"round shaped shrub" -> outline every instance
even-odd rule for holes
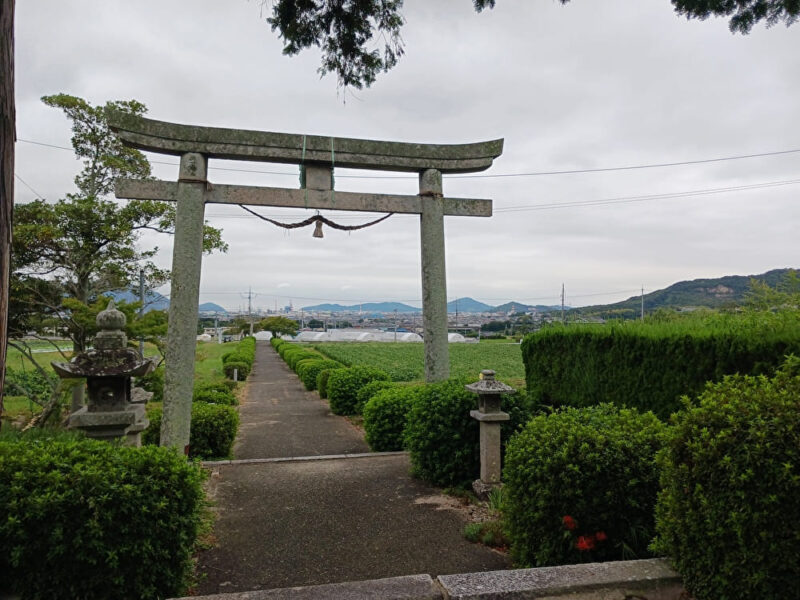
[[[191,554],[199,529],[204,502],[202,470],[171,449],[155,447],[130,448],[79,437],[37,438],[0,442],[0,559],[4,585],[23,598],[77,598],[92,600],[120,597],[135,599],[183,596],[191,571]]]
[[[321,399],[327,399],[327,385],[330,374],[335,370],[342,368],[343,367],[337,367],[333,368],[324,369],[320,371],[317,377],[316,384],[317,390]]]
[[[219,404],[232,406],[238,404],[238,401],[235,395],[230,391],[211,388],[206,388],[204,389],[195,390],[193,394],[193,402],[203,402],[215,404]]]
[[[336,361],[319,358],[312,360],[302,361],[303,365],[302,368],[298,368],[298,374],[306,389],[310,391],[317,389],[317,378],[322,370],[340,368],[343,366]]]
[[[303,348],[296,348],[292,353],[287,352],[285,358],[287,363],[291,369],[296,371],[299,362],[310,359],[321,358],[321,356]]]
[[[650,412],[642,414],[632,409],[618,409],[608,403],[586,408],[570,408],[533,418],[507,445],[503,475],[505,504],[504,515],[515,562],[521,566],[540,566],[649,557],[647,547],[654,534],[654,507],[658,490],[658,473],[654,457],[663,444],[665,426]]]
[[[413,474],[442,487],[465,487],[480,476],[479,441],[479,423],[470,416],[470,411],[478,408],[478,397],[464,388],[465,384],[472,383],[473,379],[455,378],[444,382],[420,386],[420,390],[412,405],[405,433],[405,447],[409,450]],[[503,444],[530,416],[524,396],[519,393],[503,397],[502,409],[510,415],[511,419],[503,423],[501,440]]]
[[[219,404],[211,404],[203,402],[193,402],[191,411],[190,432],[190,444],[189,457],[203,459],[225,458],[230,456],[232,447],[237,433],[239,421],[239,415],[235,407]],[[158,445],[160,441],[160,431],[162,415],[162,410],[159,406],[147,410],[147,416],[150,421],[150,426],[142,433],[142,443],[146,445]]]
[[[232,380],[234,377],[234,370],[238,371],[237,376],[238,380],[241,381],[247,378],[250,372],[251,367],[251,363],[233,361],[229,361],[223,365],[223,371],[226,377]]]
[[[357,392],[356,397],[355,414],[363,414],[363,410],[368,400],[379,391],[396,386],[392,381],[376,380],[370,382],[365,385]]]
[[[389,376],[385,371],[369,367],[358,366],[342,369],[336,369],[330,374],[327,384],[327,394],[332,413],[339,415],[356,415],[357,393],[364,385],[376,380],[389,381]]]
[[[375,392],[365,405],[363,411],[365,435],[367,443],[373,451],[395,451],[403,449],[403,435],[411,407],[418,388],[410,387],[386,387]]]
[[[653,548],[668,555],[683,579],[688,591],[699,600],[722,599],[787,599],[800,581],[800,376],[800,360],[791,358],[774,378],[741,376],[726,377],[722,382],[708,385],[695,406],[688,406],[673,417],[670,439],[659,458],[662,487],[656,510],[658,537]]]
[[[208,390],[214,390],[223,392],[228,391],[233,392],[237,387],[237,383],[231,380],[225,379],[217,379],[212,381],[207,381],[195,384],[194,393],[196,394],[201,391]]]

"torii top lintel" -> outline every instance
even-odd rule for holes
[[[153,120],[110,110],[107,115],[109,126],[128,146],[158,153],[177,155],[192,152],[203,154],[211,158],[298,164],[308,163],[362,169],[413,172],[435,169],[443,173],[466,173],[487,170],[503,150],[503,139],[467,144],[421,144],[281,133],[186,125]]]

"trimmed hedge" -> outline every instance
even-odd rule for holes
[[[800,353],[800,326],[796,317],[780,314],[742,317],[722,315],[704,319],[697,318],[665,324],[642,324],[631,322],[602,325],[570,325],[566,327],[550,327],[525,337],[522,347],[528,391],[537,403],[555,406],[588,406],[606,402],[653,412],[663,419],[681,408],[680,396],[699,394],[707,381],[718,381],[726,374],[773,374],[789,352]]]
[[[317,390],[321,399],[327,399],[327,386],[330,375],[335,371],[343,369],[340,367],[336,368],[332,368],[324,369],[320,371],[317,377],[316,384]]]
[[[742,376],[727,377],[720,383],[710,384],[698,399],[698,403],[673,417],[670,439],[660,458],[662,490],[656,510],[658,536],[653,548],[669,555],[690,593],[699,600],[785,599],[796,593],[800,575],[800,360],[792,356],[774,378]]]
[[[321,358],[317,360],[302,361],[298,369],[298,374],[306,389],[310,391],[317,389],[317,379],[319,375],[323,370],[330,369],[343,368],[343,365],[335,361]]]
[[[320,359],[323,357],[317,353],[304,348],[295,346],[284,352],[283,358],[292,370],[296,370],[297,364],[301,361],[309,359]]]
[[[478,397],[464,388],[464,384],[471,383],[475,379],[457,378],[443,382],[421,386],[412,405],[404,436],[405,447],[409,450],[412,467],[412,474],[441,487],[467,487],[480,476],[479,445],[479,423],[470,416],[470,411],[478,408]],[[512,417],[502,425],[502,442],[504,446],[511,434],[529,419],[532,413],[532,408],[526,396],[520,392],[503,397],[502,409]]]
[[[234,394],[229,390],[225,389],[226,390],[211,388],[194,389],[193,398],[193,402],[201,402],[233,406],[238,405],[238,400]]]
[[[221,404],[213,404],[202,402],[193,402],[191,412],[189,457],[206,460],[230,457],[232,448],[239,425],[239,414],[234,407]],[[148,410],[147,415],[150,421],[149,427],[143,432],[142,439],[143,444],[150,445],[159,445],[162,410],[159,406]]]
[[[380,380],[375,380],[366,384],[356,393],[355,414],[361,415],[366,404],[378,391],[396,386],[396,384],[390,381]]]
[[[195,394],[201,391],[210,390],[225,392],[232,392],[238,388],[237,383],[227,379],[218,379],[214,380],[196,383],[193,390]]]
[[[504,518],[515,563],[527,567],[649,557],[648,545],[654,534],[654,508],[659,487],[655,456],[663,444],[666,426],[650,412],[642,414],[632,409],[620,409],[609,404],[583,408],[567,408],[551,414],[534,417],[507,445],[503,475],[504,487]]]
[[[357,396],[358,391],[365,385],[375,380],[389,381],[390,377],[385,371],[369,367],[357,366],[348,368],[334,370],[330,375],[327,382],[327,394],[332,413],[339,415],[351,415],[356,414]]]
[[[404,445],[404,433],[412,404],[420,387],[398,387],[394,386],[381,388],[368,400],[363,410],[365,435],[367,443],[373,451],[395,451],[402,450]]]
[[[201,522],[205,502],[202,487],[203,471],[171,449],[155,447],[129,448],[75,436],[60,436],[53,438],[23,436],[15,441],[0,441],[0,571],[5,585],[24,598],[80,598],[84,600],[115,598],[147,599],[183,596],[192,570],[191,554]]]
[[[238,371],[236,374],[238,381],[243,381],[248,377],[252,367],[252,363],[229,360],[231,361],[223,364],[223,371],[226,377],[233,380],[234,376],[234,371]]]

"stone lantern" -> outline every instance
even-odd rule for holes
[[[131,377],[146,375],[156,367],[152,359],[141,359],[137,351],[127,346],[127,338],[124,332],[126,321],[125,314],[116,309],[112,299],[107,308],[97,315],[96,322],[100,330],[94,338],[94,349],[77,354],[69,363],[54,362],[50,364],[61,378],[85,378],[88,384],[87,405],[72,413],[68,421],[68,427],[83,430],[88,437],[110,441],[122,437],[124,445],[141,446],[141,432],[150,424],[145,415],[145,404],[131,402]]]
[[[473,488],[478,496],[485,499],[493,488],[499,486],[501,482],[501,423],[510,419],[509,415],[501,410],[502,395],[512,393],[516,390],[495,379],[495,372],[491,370],[482,370],[479,381],[465,386],[468,391],[478,394],[479,404],[478,410],[471,410],[470,415],[480,423],[480,479],[473,482]]]

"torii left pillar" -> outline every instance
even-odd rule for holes
[[[160,445],[181,448],[188,456],[189,448],[192,394],[198,315],[198,304],[201,270],[204,221],[205,193],[207,185],[207,159],[204,155],[192,152],[181,155],[177,194],[176,221],[173,251],[169,314],[169,332],[165,357],[165,378],[163,412]]]

